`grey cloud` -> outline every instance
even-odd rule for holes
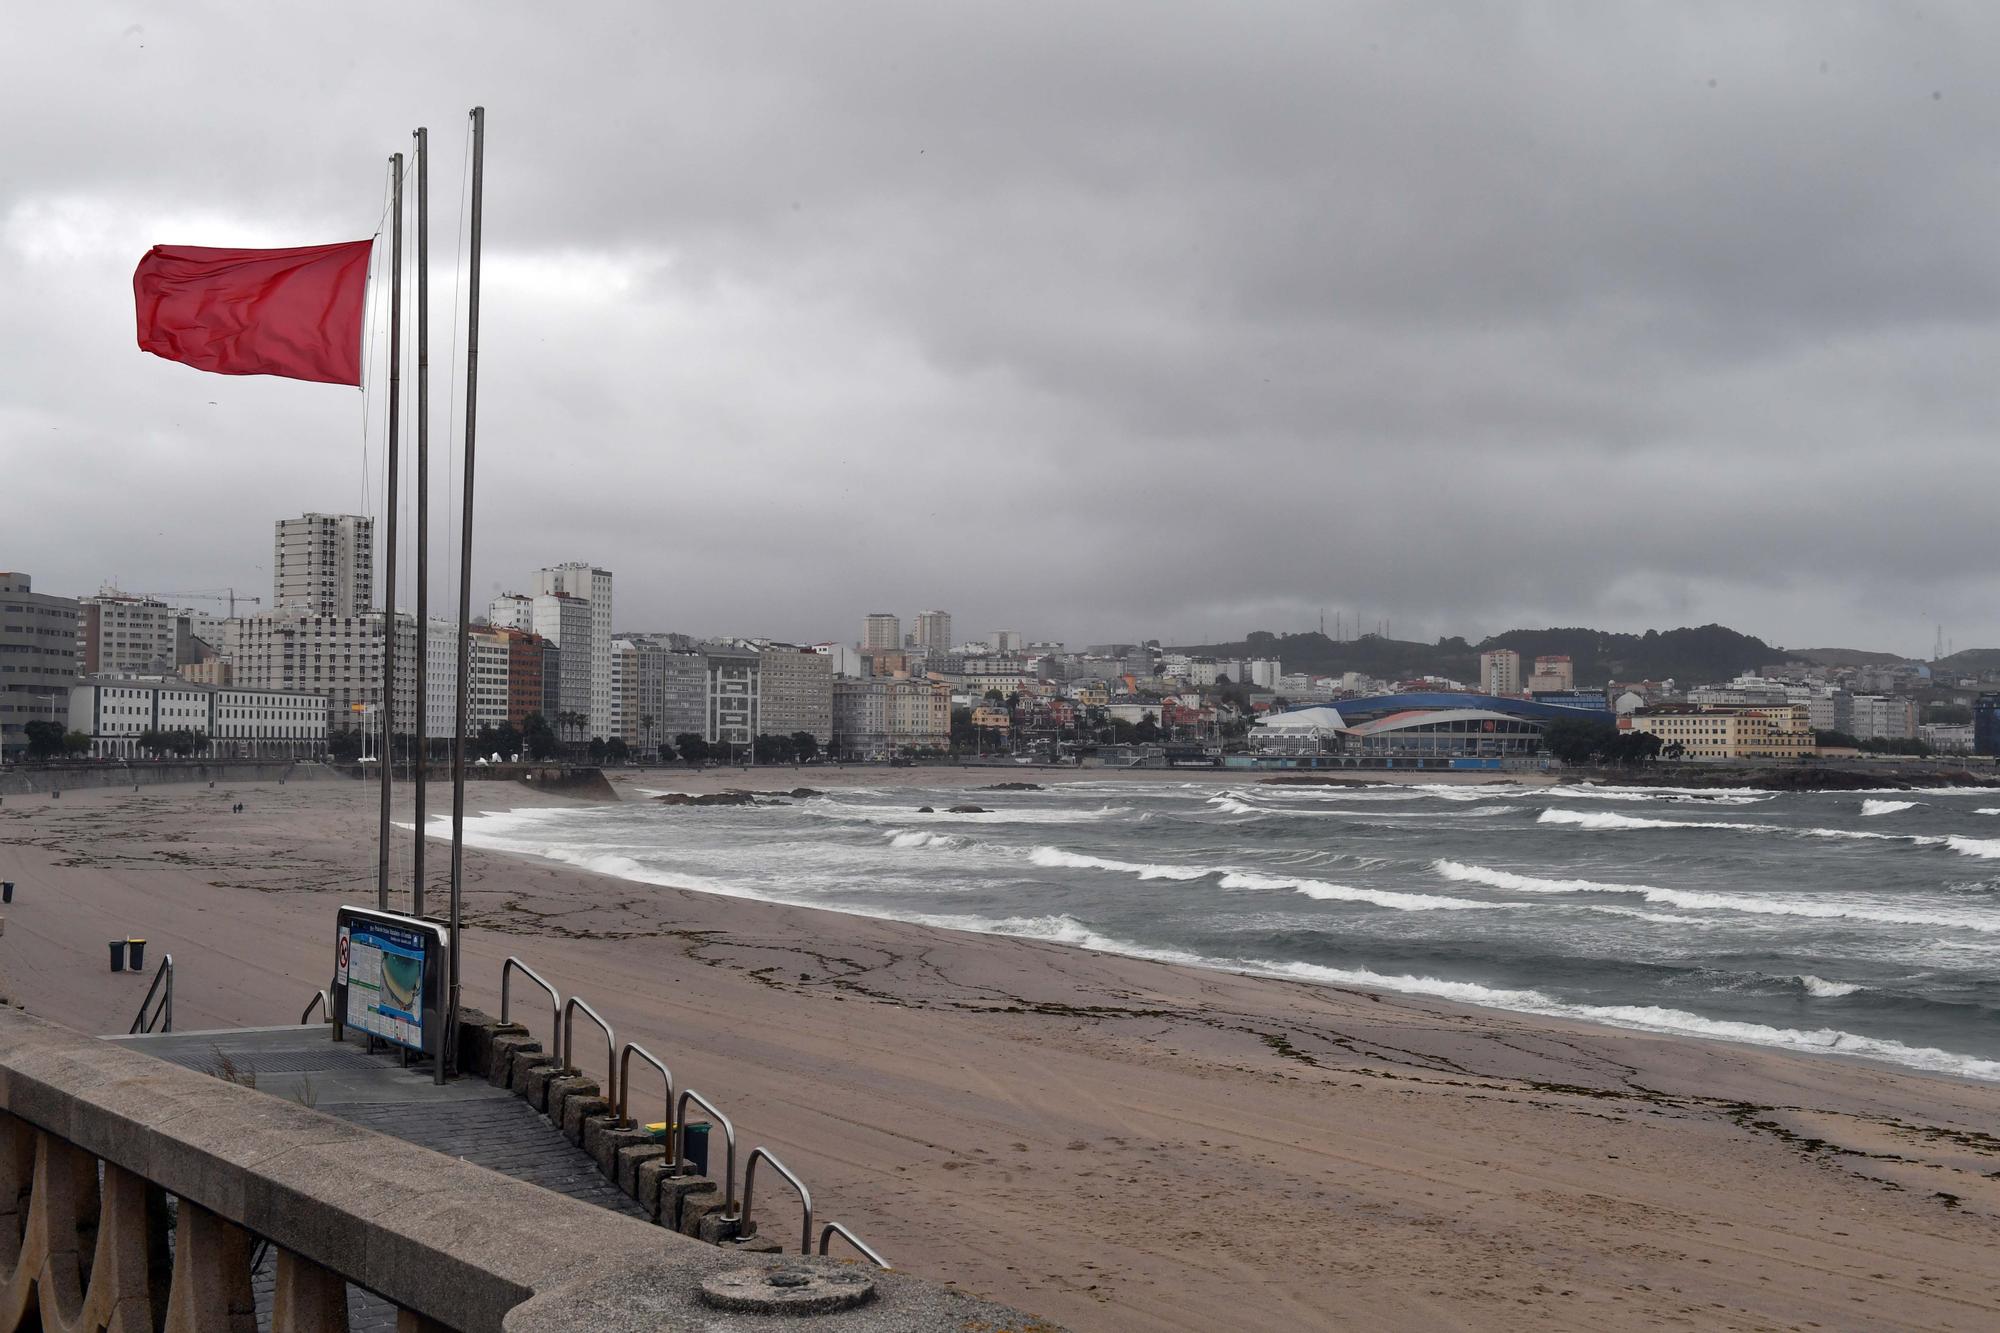
[[[111,575],[165,589],[257,584],[277,514],[361,503],[361,404],[337,389],[199,376],[132,350],[128,271],[151,241],[279,244],[366,232],[380,206],[382,160],[420,119],[432,124],[440,450],[464,106],[491,109],[478,588],[515,584],[538,563],[582,556],[616,569],[625,625],[850,637],[863,610],[948,605],[969,634],[999,624],[1078,640],[1304,627],[1326,606],[1429,634],[1596,621],[1619,628],[1718,618],[1771,638],[1920,648],[1937,618],[1963,643],[2000,640],[1982,560],[2000,276],[1989,239],[1999,98],[1984,67],[2000,23],[1989,7],[1195,4],[942,6],[910,1],[842,5],[369,7],[342,16],[218,5],[27,10],[0,65],[0,185],[0,288],[10,293],[0,431],[10,563],[75,592]]]

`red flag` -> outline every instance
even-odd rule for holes
[[[372,241],[280,249],[234,249],[155,245],[141,260],[133,276],[140,349],[209,372],[239,375],[269,374],[303,380],[359,386],[366,280]]]

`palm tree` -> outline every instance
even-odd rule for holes
[[[655,717],[648,713],[641,716],[640,720],[646,748],[650,750],[652,746],[652,730],[656,723]]]

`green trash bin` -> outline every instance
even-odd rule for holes
[[[126,950],[128,942],[122,938],[109,941],[110,961],[110,970],[115,973],[125,971]]]

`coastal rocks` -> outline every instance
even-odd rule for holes
[[[757,804],[755,794],[744,791],[731,790],[720,792],[700,794],[680,793],[668,793],[654,798],[658,803],[674,806],[745,806]]]
[[[1030,782],[1008,781],[980,788],[989,791],[1011,791],[1038,792],[1046,790],[1042,785]]]
[[[948,808],[947,813],[958,814],[976,814],[991,813],[986,808],[976,805],[956,805]]]

